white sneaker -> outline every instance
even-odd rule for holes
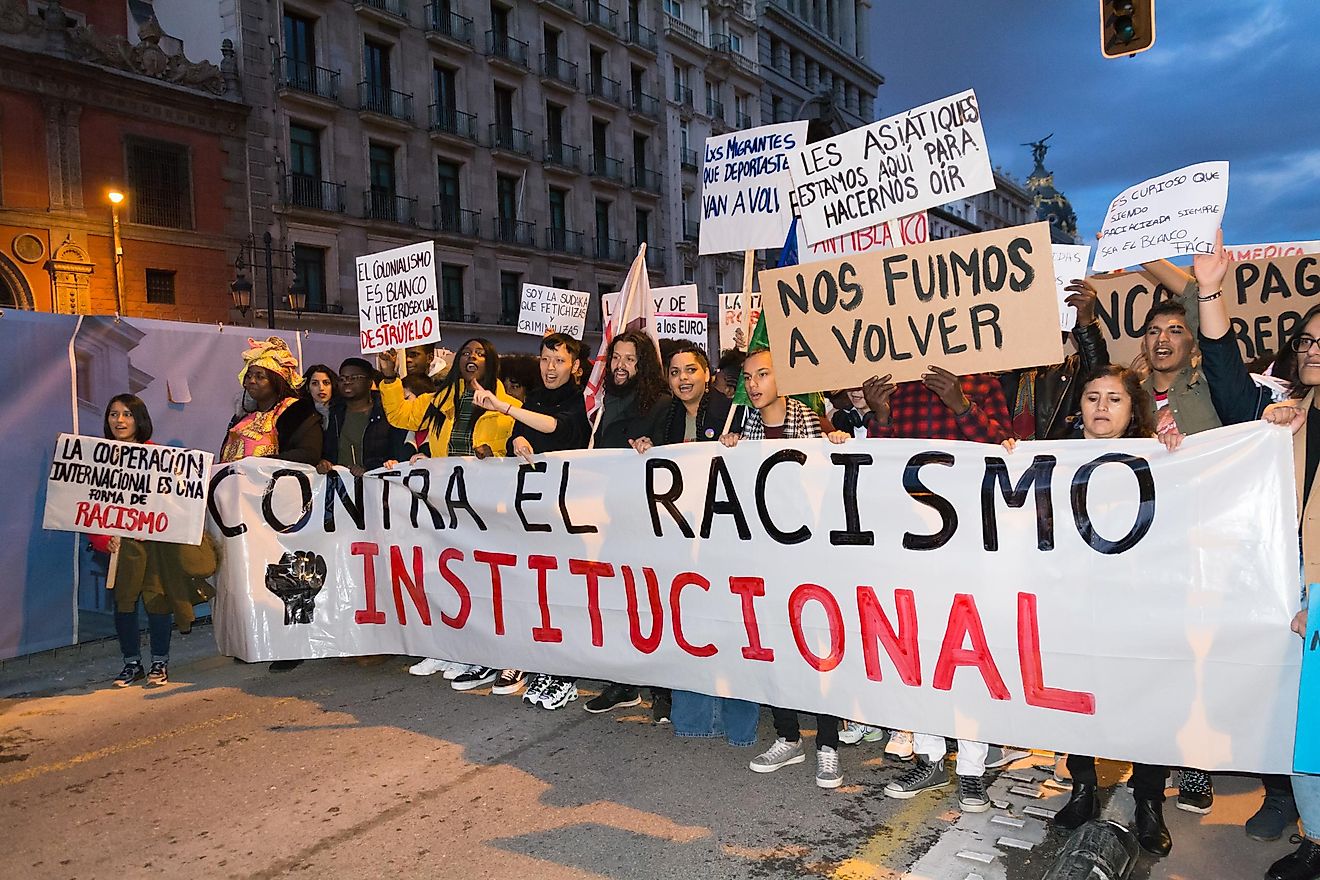
[[[840,787],[843,780],[840,767],[839,758],[836,750],[827,746],[821,746],[817,751],[817,767],[815,779],[818,787],[831,789]]]
[[[841,744],[848,745],[854,745],[861,741],[866,730],[866,726],[847,721],[843,729],[839,731],[838,737]]]
[[[788,765],[802,763],[807,759],[801,740],[790,743],[781,737],[765,751],[751,760],[749,767],[753,772],[762,773],[770,773]]]
[[[471,665],[458,661],[450,661],[448,667],[443,673],[443,678],[449,681],[453,681],[469,669]]]
[[[522,700],[533,705],[538,705],[543,697],[546,689],[550,682],[550,677],[544,674],[536,673],[531,676],[527,683],[526,689],[522,695]]]
[[[578,692],[575,682],[565,678],[547,677],[548,682],[543,691],[538,705],[547,710],[557,710],[578,699]]]
[[[902,760],[910,760],[914,754],[914,742],[912,733],[908,731],[896,731],[892,732],[884,750],[885,754]]]
[[[446,671],[450,665],[449,661],[432,658],[426,658],[408,668],[409,674],[417,676],[429,676],[441,672]]]

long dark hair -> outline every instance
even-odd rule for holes
[[[493,393],[497,392],[500,365],[498,352],[494,344],[486,338],[474,337],[465,341],[456,351],[455,357],[443,381],[438,384],[434,405],[438,409],[444,401],[452,399],[456,400],[458,396],[458,385],[462,378],[459,373],[458,363],[462,350],[474,342],[482,346],[485,356],[483,371],[479,379],[482,386]]]
[[[635,399],[640,413],[646,413],[661,399],[667,397],[667,381],[659,359],[655,341],[646,333],[636,330],[629,330],[615,336],[610,342],[605,355],[605,371],[609,372],[615,350],[618,344],[627,342],[633,345],[637,353],[636,394]],[[609,387],[607,377],[605,387]]]
[[[313,375],[317,373],[323,373],[329,377],[331,385],[331,397],[327,405],[332,404],[339,398],[339,389],[338,372],[326,364],[313,364],[303,372],[304,382],[302,389],[302,395],[311,399],[310,383]]]
[[[117,403],[123,404],[133,416],[135,427],[135,442],[146,443],[151,439],[153,432],[153,424],[148,410],[145,404],[138,396],[126,392],[112,397],[106,407],[103,423],[103,434],[106,439],[114,439],[110,428],[109,419],[110,409]]]
[[[1298,365],[1298,353],[1292,347],[1295,339],[1304,334],[1306,326],[1315,318],[1320,315],[1320,304],[1312,307],[1304,314],[1291,333],[1281,346],[1273,365],[1272,375],[1276,378],[1289,383],[1292,396],[1299,397],[1298,389],[1309,390],[1301,381]]]
[[[1156,425],[1153,403],[1149,394],[1142,386],[1138,375],[1135,371],[1122,366],[1110,364],[1102,367],[1095,368],[1081,378],[1080,383],[1081,393],[1084,397],[1088,385],[1097,380],[1110,377],[1119,379],[1132,404],[1132,415],[1122,437],[1127,438],[1147,438],[1156,436]]]

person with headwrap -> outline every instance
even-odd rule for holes
[[[249,349],[243,353],[244,365],[238,375],[244,394],[242,412],[232,419],[220,454],[220,462],[230,462],[250,457],[266,457],[314,465],[320,460],[322,451],[322,421],[311,400],[296,393],[304,382],[296,358],[283,339],[273,336],[262,342],[249,338]]]

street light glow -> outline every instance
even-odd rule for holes
[[[119,205],[123,202],[125,197],[123,193],[117,190],[110,190],[108,193],[108,198],[111,203],[115,205]]]

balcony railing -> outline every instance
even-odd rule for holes
[[[688,220],[683,223],[683,236],[685,241],[697,241],[699,233],[699,222],[694,220]]]
[[[705,42],[702,38],[702,31],[671,15],[664,14],[664,29],[667,36],[680,38],[686,40],[695,47],[706,48]]]
[[[494,240],[498,242],[529,247],[535,247],[535,226],[532,222],[501,218],[493,218]]]
[[[647,268],[652,271],[665,271],[666,249],[662,247],[655,247],[648,243],[645,259]]]
[[[585,12],[585,19],[589,25],[595,25],[614,33],[618,33],[618,11],[595,0],[584,0]]]
[[[342,213],[346,210],[344,200],[345,184],[329,181],[324,181],[310,175],[295,173],[285,174],[283,185],[283,199],[285,206],[338,213]]]
[[[632,187],[658,194],[662,191],[662,175],[655,171],[644,167],[633,167]]]
[[[736,127],[741,130],[751,128],[753,123],[750,114],[743,112],[736,112]]]
[[[547,2],[567,12],[571,13],[575,12],[576,6],[575,0],[540,0],[540,2]]]
[[[689,108],[693,108],[694,104],[693,90],[691,88],[675,83],[673,87],[672,100]]]
[[[493,123],[488,126],[489,138],[489,146],[493,149],[499,149],[531,157],[532,149],[531,133],[525,130],[504,126],[498,123]]]
[[[540,71],[542,76],[575,88],[577,87],[579,69],[577,64],[557,56],[542,54],[540,58]]]
[[[426,17],[426,26],[428,34],[436,34],[461,43],[471,46],[473,41],[473,20],[452,11],[446,12],[438,2],[432,2],[425,7]]]
[[[637,46],[649,52],[654,53],[658,52],[658,39],[655,31],[635,21],[628,21],[625,38],[627,43]]]
[[[623,263],[628,261],[628,241],[609,238],[598,238],[595,242],[594,255],[596,259],[610,262]]]
[[[528,68],[528,44],[506,34],[492,30],[486,32],[486,54],[491,58],[505,61],[523,68]]]
[[[545,139],[543,143],[543,163],[576,171],[581,169],[581,149],[577,146],[562,142]]]
[[[622,104],[622,90],[620,82],[598,74],[588,74],[587,79],[587,93],[589,97],[599,98],[617,104]]]
[[[696,150],[686,149],[680,150],[680,159],[681,167],[686,170],[697,170],[700,166],[699,155]]]
[[[436,231],[442,233],[476,238],[480,238],[480,226],[481,212],[463,209],[449,203],[442,203],[433,206],[432,214],[433,224]]]
[[[281,56],[275,64],[279,87],[290,89],[332,101],[339,101],[339,71],[315,66],[287,56]]]
[[[373,10],[391,15],[407,21],[409,17],[405,0],[354,0],[355,8]]]
[[[719,101],[707,96],[706,103],[706,115],[723,122],[724,118],[724,105]]]
[[[585,252],[585,236],[582,232],[564,228],[546,228],[544,238],[546,250],[555,252],[582,256]]]
[[[590,172],[592,176],[603,178],[618,183],[623,183],[623,164],[621,160],[600,154],[592,154]]]
[[[660,104],[657,98],[642,91],[629,91],[629,106],[631,111],[647,117],[658,119],[660,115]]]
[[[416,225],[416,199],[398,195],[392,191],[370,188],[364,192],[364,219],[391,222],[409,225]]]
[[[477,140],[476,127],[476,115],[434,104],[429,107],[429,130],[434,133],[447,134],[473,141]]]
[[[358,84],[359,110],[371,112],[410,122],[413,117],[413,95],[382,87],[366,80]]]

